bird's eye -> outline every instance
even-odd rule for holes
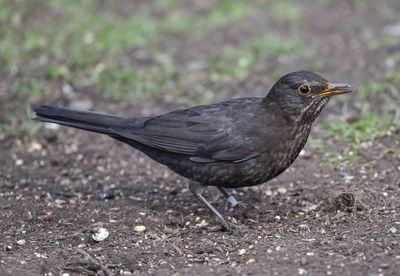
[[[301,84],[303,85],[299,86],[298,90],[300,94],[305,95],[309,94],[311,92],[311,88],[309,84]]]

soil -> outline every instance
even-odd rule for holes
[[[327,162],[322,162],[324,153],[308,146],[292,167],[280,176],[264,185],[231,191],[240,202],[239,210],[230,210],[215,188],[210,187],[203,194],[231,220],[248,225],[249,229],[240,235],[208,231],[206,225],[216,225],[214,218],[193,196],[187,188],[187,181],[133,149],[104,136],[63,128],[57,130],[45,129],[38,141],[31,141],[10,150],[13,137],[4,136],[0,145],[0,275],[109,275],[113,274],[132,275],[236,275],[398,275],[400,270],[400,154],[385,150],[389,148],[399,149],[398,134],[389,132],[385,135],[365,144],[361,155],[352,166],[334,166]],[[385,26],[397,23],[400,16],[400,7],[396,1],[388,2],[391,9],[390,16],[378,13],[378,4],[369,4],[361,14],[353,5],[355,1],[337,1],[322,5],[304,1],[307,19],[298,24],[298,34],[303,44],[313,44],[315,51],[282,65],[276,59],[253,74],[249,80],[225,87],[222,96],[226,98],[249,95],[262,95],[275,80],[262,77],[275,66],[281,66],[280,71],[292,71],[318,63],[323,65],[321,73],[329,79],[358,84],[368,79],[383,66],[381,58],[386,49],[368,50],[362,45],[369,39],[380,34]],[[109,103],[90,92],[77,96],[79,101],[88,100],[96,110],[140,116],[166,112],[183,106],[171,99],[158,98],[142,103]],[[322,121],[338,119],[342,105],[346,102],[349,110],[359,110],[359,97],[352,95],[330,103],[315,125],[312,136],[321,137]],[[220,39],[242,34],[226,28],[218,31],[219,39],[203,40],[195,45],[182,42],[182,62],[196,52],[207,52],[208,47],[217,47]],[[108,229],[109,237],[97,243],[91,236],[101,228]],[[342,143],[329,140],[325,142],[328,150],[344,147]],[[18,98],[3,91],[1,105]],[[356,63],[360,57],[369,65],[365,70],[357,70]],[[288,26],[277,24],[276,29],[285,34]],[[269,19],[255,18],[261,24]],[[3,79],[1,89],[5,89],[7,80]],[[145,226],[145,231],[138,231],[137,226]],[[378,101],[375,108],[385,108]]]

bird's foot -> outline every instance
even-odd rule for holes
[[[233,209],[232,216],[239,219],[245,219],[245,220],[249,218],[250,216],[249,211],[247,207],[248,206],[239,205],[234,208]]]

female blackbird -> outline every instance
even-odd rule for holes
[[[35,109],[36,120],[64,125],[109,135],[113,138],[126,143],[143,152],[154,160],[167,166],[175,172],[191,180],[189,187],[192,193],[215,214],[222,226],[229,231],[236,229],[236,225],[227,222],[223,217],[201,194],[202,186],[216,186],[227,198],[232,207],[238,203],[225,189],[261,184],[277,176],[287,169],[294,161],[307,141],[311,126],[331,96],[351,92],[352,88],[349,84],[331,83],[316,73],[305,71],[299,71],[285,75],[278,80],[264,98],[241,98],[214,104],[193,107],[153,117],[131,118],[49,106],[42,106]]]

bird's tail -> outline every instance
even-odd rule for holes
[[[72,127],[110,135],[114,134],[114,130],[117,128],[122,128],[127,121],[127,119],[123,117],[99,113],[93,112],[73,110],[73,109],[57,107],[53,106],[45,106],[43,105],[34,109],[36,115],[33,119],[35,120],[69,126]]]

